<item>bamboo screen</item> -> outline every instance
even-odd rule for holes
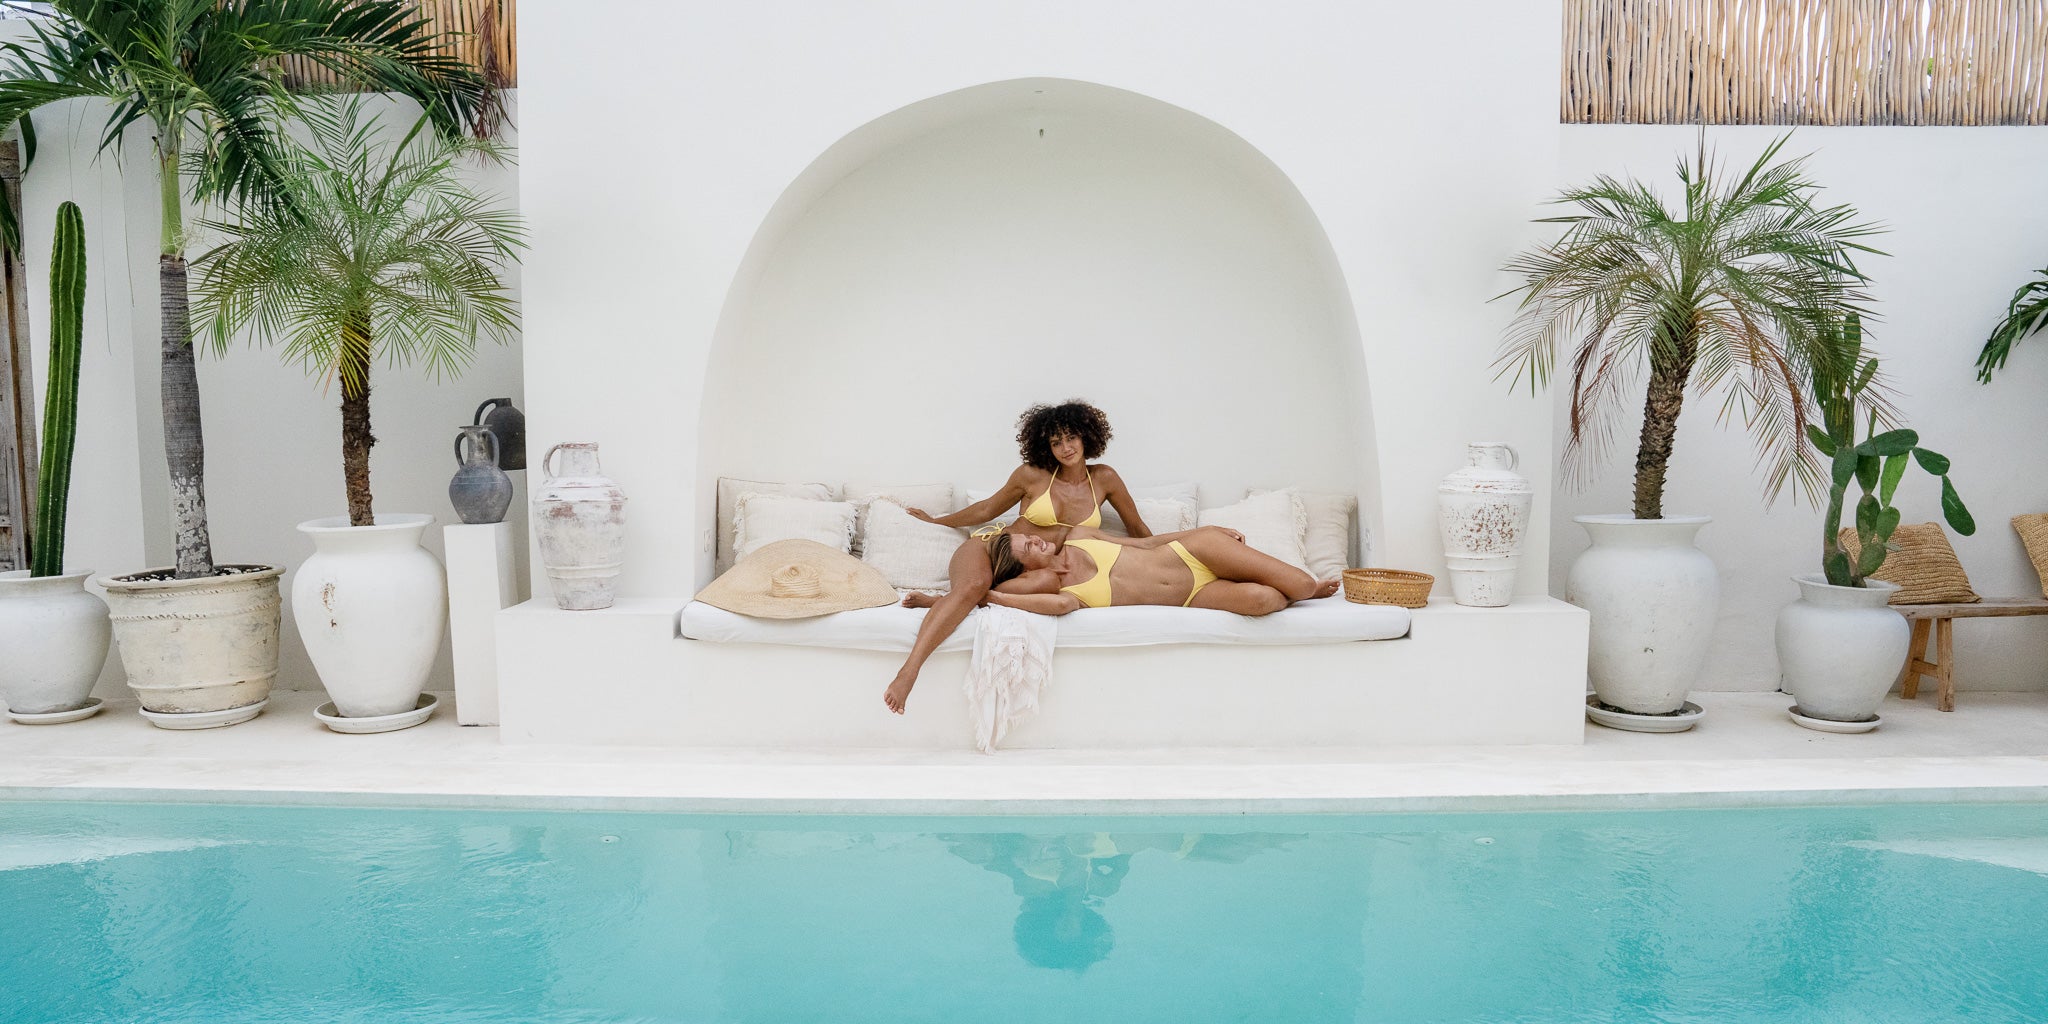
[[[417,9],[431,22],[432,31],[445,37],[441,51],[454,55],[482,71],[501,87],[517,87],[517,66],[515,40],[516,0],[384,0]],[[295,88],[334,86],[337,80],[328,70],[305,61],[294,59],[285,62],[286,81]]]
[[[1667,123],[1862,125],[2042,125],[2048,116],[2048,0],[1564,0],[1561,120],[1568,123]]]

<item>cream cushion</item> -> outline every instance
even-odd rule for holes
[[[1354,494],[1297,490],[1307,518],[1307,525],[1303,540],[1307,570],[1319,579],[1338,577],[1345,568],[1351,567],[1352,524],[1358,503]],[[1250,493],[1255,496],[1269,493],[1262,490],[1255,490]]]
[[[1289,488],[1247,498],[1233,505],[1200,511],[1198,518],[1199,525],[1227,527],[1242,533],[1248,546],[1307,571],[1307,560],[1303,541],[1307,528],[1307,516],[1303,503],[1294,489]]]
[[[1199,502],[1199,487],[1196,483],[1186,482],[1130,489],[1131,496],[1139,514],[1153,533],[1158,534],[1193,528],[1198,519]],[[1106,503],[1102,506],[1103,516],[1102,530],[1114,534],[1128,534],[1127,528],[1113,508]],[[1160,502],[1171,502],[1178,506],[1170,515]]]
[[[850,552],[856,521],[856,508],[851,502],[831,501],[746,491],[739,496],[734,515],[736,554],[742,560],[767,544],[790,539],[810,540],[842,552]]]
[[[856,532],[852,553],[858,556],[864,551],[869,504],[877,500],[887,500],[905,508],[919,508],[935,516],[943,516],[957,509],[955,489],[951,483],[882,485],[848,482],[843,493],[857,508]]]
[[[949,562],[966,537],[965,531],[924,522],[910,515],[900,503],[879,497],[867,504],[863,561],[883,574],[892,586],[900,590],[941,590],[949,588]]]
[[[735,517],[740,496],[746,493],[774,494],[818,500],[837,500],[841,493],[837,486],[823,483],[784,483],[720,477],[717,484],[715,574],[722,575],[736,560],[736,542]]]

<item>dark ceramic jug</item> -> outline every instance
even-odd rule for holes
[[[525,470],[527,464],[523,413],[512,404],[509,398],[494,398],[481,403],[473,418],[473,424],[490,428],[497,442],[496,466],[507,471]]]
[[[498,465],[497,437],[488,426],[462,426],[455,442],[455,452],[459,468],[449,484],[449,497],[463,524],[493,524],[503,521],[513,496],[513,487],[509,477]]]

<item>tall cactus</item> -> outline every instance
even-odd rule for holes
[[[62,575],[69,484],[76,434],[86,268],[86,254],[82,214],[77,204],[67,201],[58,208],[51,260],[51,336],[39,484],[31,556],[31,576]]]

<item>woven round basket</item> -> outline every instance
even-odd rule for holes
[[[1419,608],[1426,605],[1434,580],[1430,574],[1403,570],[1368,568],[1345,569],[1342,575],[1344,596],[1351,602],[1367,604],[1394,605],[1409,608]]]

